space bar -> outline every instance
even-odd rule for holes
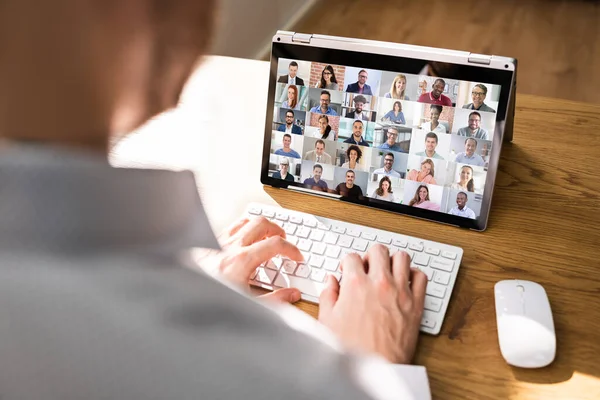
[[[315,297],[319,297],[321,292],[324,288],[325,284],[316,282],[306,278],[302,278],[283,274],[280,273],[275,280],[274,285],[281,288],[293,287],[298,288],[301,292]]]

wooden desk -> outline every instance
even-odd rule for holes
[[[434,399],[600,399],[600,268],[598,264],[600,241],[600,106],[518,94],[514,142],[504,145],[488,230],[479,233],[312,196],[268,188],[264,192],[259,177],[268,72],[268,63],[222,58],[212,58],[191,80],[179,109],[154,121],[117,147],[113,160],[118,165],[158,165],[163,167],[190,168],[197,172],[200,190],[214,229],[220,230],[237,217],[249,201],[276,202],[285,207],[461,246],[466,251],[440,336],[421,335],[415,363],[427,366]],[[531,280],[544,285],[551,302],[557,336],[557,355],[553,364],[543,369],[529,370],[508,367],[500,353],[497,339],[493,286],[499,280],[515,278]],[[237,123],[230,125],[233,109],[227,99],[215,95],[216,91],[237,94],[234,83],[227,79],[240,71],[257,78],[235,103],[249,106],[235,109]],[[236,193],[222,190],[231,176],[236,175]],[[299,307],[316,317],[317,306],[302,302]],[[223,148],[221,153],[211,151],[213,146]]]

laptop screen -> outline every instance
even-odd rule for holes
[[[431,71],[433,63],[425,64],[416,74],[413,68],[374,68],[361,65],[333,63],[325,57],[321,60],[279,57],[276,62],[276,83],[270,87],[269,101],[273,111],[270,132],[268,177],[313,191],[325,193],[345,200],[371,205],[391,205],[399,209],[407,207],[474,220],[480,218],[492,154],[501,146],[493,145],[497,125],[497,110],[505,113],[506,104],[501,104],[502,86],[488,81],[448,77]]]

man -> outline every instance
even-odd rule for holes
[[[458,136],[463,136],[477,138],[475,139],[489,140],[488,131],[480,127],[481,121],[481,117],[480,112],[474,111],[469,115],[468,126],[466,127],[460,128],[457,133]]]
[[[428,132],[425,137],[425,150],[421,152],[416,153],[417,156],[421,156],[443,160],[445,159],[435,151],[438,144],[438,135],[432,132]]]
[[[384,167],[374,170],[373,175],[384,175],[389,177],[404,178],[404,173],[400,173],[394,170],[393,171],[394,155],[392,152],[385,154],[384,159]]]
[[[356,95],[353,100],[355,107],[353,111],[346,114],[346,117],[351,119],[368,121],[369,119],[367,113],[363,113],[363,108],[367,101],[365,97],[361,95]]]
[[[324,151],[325,147],[325,143],[322,139],[318,139],[315,143],[315,149],[307,152],[304,157],[304,161],[305,160],[311,161],[319,163],[332,164],[332,158],[329,154]]]
[[[292,328],[286,321],[317,323],[285,303],[268,310],[249,297],[247,282],[260,263],[278,254],[301,262],[302,254],[284,238],[286,232],[266,218],[240,220],[217,241],[201,204],[193,174],[183,171],[113,168],[108,164],[109,144],[120,134],[134,130],[160,112],[176,106],[185,81],[203,53],[209,50],[214,4],[208,0],[140,1],[57,0],[52,2],[0,1],[1,102],[0,125],[3,140],[0,209],[0,333],[0,389],[2,399],[226,399],[385,398],[384,389],[402,398],[413,398],[383,359],[393,363],[409,363],[416,347],[427,282],[425,274],[410,268],[410,258],[402,251],[390,258],[387,248],[377,245],[368,249],[369,269],[357,254],[343,258],[344,281],[329,278],[320,299],[319,334],[312,337]],[[191,248],[215,248],[219,276],[228,286],[191,267]],[[240,196],[230,172],[217,169],[229,194]],[[294,288],[269,294],[272,299],[295,301],[300,295]],[[358,285],[343,285],[345,279]]]
[[[294,124],[294,112],[290,110],[289,109],[286,113],[285,120],[285,125],[281,125],[278,127],[278,131],[295,134],[297,134],[301,135],[302,134],[302,130],[299,125]]]
[[[366,146],[368,147],[370,146],[366,140],[362,137],[363,131],[363,122],[359,120],[355,120],[353,124],[353,128],[352,126],[353,131],[352,136],[351,136],[343,142],[346,143],[350,143],[362,146]]]
[[[444,80],[439,78],[434,81],[432,88],[432,92],[424,93],[418,98],[418,102],[433,104],[452,107],[452,103],[451,99],[443,94],[446,84]]]
[[[473,89],[471,93],[472,97],[472,103],[467,104],[462,107],[465,109],[469,109],[473,110],[490,112],[495,113],[495,110],[484,103],[488,90],[486,86],[482,84],[476,84]]]
[[[453,207],[449,212],[449,214],[468,218],[472,219],[476,218],[475,212],[471,209],[466,206],[468,199],[466,192],[458,192],[456,200],[457,206]]]
[[[283,148],[281,148],[275,151],[274,154],[277,155],[296,158],[301,158],[300,154],[298,153],[290,147],[292,138],[291,135],[286,133],[283,137]]]
[[[315,164],[313,167],[313,176],[304,180],[304,184],[310,187],[315,190],[319,190],[326,191],[328,190],[328,186],[326,182],[321,179],[323,168],[320,164]]]
[[[479,166],[484,166],[485,162],[481,156],[475,153],[478,144],[476,140],[472,138],[467,138],[465,142],[465,151],[458,154],[455,159],[455,162]]]
[[[329,106],[331,99],[330,93],[326,90],[322,90],[320,97],[320,105],[311,108],[310,112],[315,113],[326,114],[324,115],[338,116],[337,112]]]
[[[289,63],[288,71],[288,75],[283,75],[278,78],[278,83],[284,83],[291,84],[299,86],[304,86],[304,80],[297,76],[298,66],[297,62],[293,61]]]
[[[274,172],[272,176],[272,177],[276,179],[280,179],[294,182],[294,177],[293,175],[289,173],[289,160],[285,157],[283,157],[280,162],[279,165],[279,171]]]
[[[348,170],[346,173],[346,181],[338,184],[335,190],[339,194],[350,199],[359,200],[363,198],[363,194],[362,190],[359,186],[354,184],[355,176],[355,172],[352,170]]]
[[[367,95],[372,95],[372,91],[370,86],[366,83],[368,78],[368,74],[366,70],[362,69],[358,75],[358,81],[354,83],[349,84],[346,88],[346,92],[351,93],[357,93]]]
[[[399,152],[404,153],[408,153],[404,149],[403,150],[396,141],[398,137],[399,133],[398,128],[393,126],[389,126],[387,130],[387,141],[378,147],[382,149]]]

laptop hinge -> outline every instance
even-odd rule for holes
[[[492,57],[487,55],[480,54],[470,53],[468,58],[468,62],[471,63],[486,65],[490,65]]]
[[[311,39],[313,35],[311,34],[294,33],[292,38],[292,42],[306,43],[310,43]]]

